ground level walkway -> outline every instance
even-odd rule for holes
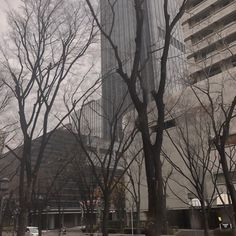
[[[84,233],[82,232],[80,228],[81,227],[74,227],[72,228],[68,228],[66,234],[63,234],[58,231],[59,230],[54,230],[42,231],[42,236],[89,236],[92,234]],[[204,234],[203,230],[186,230],[184,229],[179,231],[174,235],[179,236],[204,236]],[[109,236],[133,236],[130,234],[109,234]],[[3,236],[16,236],[16,234],[13,235],[13,232],[3,232]],[[212,231],[210,231],[210,236],[216,236],[219,234],[214,234],[214,232]],[[103,234],[99,233],[94,233],[93,236],[100,236]],[[221,234],[221,233],[218,235],[227,235],[231,236],[233,234]],[[136,236],[145,236],[142,234],[138,235],[133,235]],[[167,236],[172,236],[170,235],[164,235]]]

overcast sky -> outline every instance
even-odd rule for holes
[[[20,0],[0,0],[0,32],[4,32],[7,28],[6,11],[10,8],[17,8],[19,5]]]
[[[82,58],[82,61],[80,61],[79,69],[79,73],[75,76],[75,80],[77,80],[85,74],[91,66],[92,65],[94,65],[93,69],[89,74],[85,84],[84,85],[81,89],[82,91],[89,87],[90,83],[91,85],[95,79],[98,78],[100,71],[100,59],[99,61],[100,55],[100,48],[98,43],[97,45],[93,45],[89,50],[86,56]],[[20,4],[20,0],[0,0],[0,39],[6,33],[8,28],[7,23],[7,13],[6,15],[7,10],[14,8],[16,9],[18,8]],[[53,110],[53,118],[56,113],[59,116],[64,114],[65,112],[65,108],[63,104],[62,98],[64,93],[65,88],[68,87],[68,83],[63,83],[63,85],[59,93],[58,99],[56,100],[54,109]],[[10,122],[13,118],[13,120],[18,120],[18,109],[17,105],[13,102],[8,108],[5,115],[0,117],[0,125],[6,121]],[[100,94],[96,94],[95,93],[94,98],[98,98]]]

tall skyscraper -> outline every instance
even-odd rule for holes
[[[129,76],[131,69],[134,56],[135,44],[136,24],[134,4],[134,0],[100,0],[101,12],[101,23],[105,31],[110,34],[113,41],[117,47],[126,72]],[[146,78],[145,85],[148,91],[152,91],[154,87],[157,88],[160,74],[160,60],[165,34],[165,24],[163,6],[164,0],[147,0],[143,2],[144,15],[142,53],[142,59],[143,77]],[[131,103],[125,84],[116,72],[117,64],[114,53],[109,43],[103,35],[101,41],[102,74],[103,78],[102,91],[102,104],[104,112],[103,129],[103,134],[104,138],[109,138],[109,133],[110,127],[108,121],[112,121],[119,111],[119,120],[118,129],[121,129],[121,113],[126,110]],[[171,46],[169,55],[168,68],[169,73],[168,86],[171,89],[178,87],[177,82],[183,71],[182,57],[184,53],[184,45],[183,45],[179,26],[177,26],[173,35],[171,42]],[[176,9],[176,0],[170,0],[169,6],[170,14],[174,16]],[[152,99],[150,94],[149,99]]]
[[[220,77],[226,79],[226,77],[235,77],[236,73],[236,0],[195,0],[191,0],[187,12],[184,16],[183,21],[184,36],[185,38],[189,68],[191,83],[195,83],[208,78],[215,79]]]
[[[98,100],[93,100],[89,101],[86,103],[73,115],[72,120],[72,127],[75,131],[79,131],[77,126],[80,126],[80,130],[81,134],[86,135],[93,137],[97,137],[101,138],[102,136],[102,110],[101,101],[100,99]]]

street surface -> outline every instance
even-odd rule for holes
[[[75,227],[76,228],[67,229],[67,233],[65,234],[59,234],[59,231],[57,230],[42,231],[42,236],[90,236],[90,234],[81,232],[81,230]],[[3,232],[3,236],[13,236],[12,232]],[[123,236],[123,234],[110,234],[108,235],[115,236]],[[100,236],[103,234],[99,233],[96,235],[95,233],[94,236]],[[145,236],[143,235],[135,235],[138,236]],[[127,234],[126,236],[132,236],[128,234]],[[16,233],[13,235],[16,236]]]
[[[67,233],[65,234],[59,234],[59,231],[57,230],[42,231],[42,236],[87,236],[87,234],[81,232],[81,230],[77,230],[73,229],[74,230],[67,229]],[[13,234],[12,232],[3,232],[3,236],[13,236]],[[14,235],[15,236],[16,236],[16,232]]]

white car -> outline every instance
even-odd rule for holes
[[[38,236],[39,235],[38,232],[38,227],[31,226],[27,226],[26,229],[26,234],[24,235],[29,236]]]
[[[86,228],[86,226],[84,225],[82,225],[77,227],[81,230],[87,229]]]

